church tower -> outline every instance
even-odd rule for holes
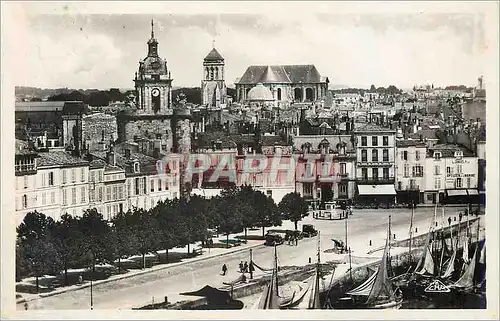
[[[224,59],[216,49],[214,44],[212,49],[204,59],[203,64],[203,79],[201,83],[201,98],[202,105],[214,108],[220,108],[225,106],[227,98],[227,88],[226,88],[224,71],[225,65]]]
[[[147,43],[148,47],[147,57],[139,62],[139,69],[135,76],[136,104],[139,113],[144,114],[172,114],[172,106],[171,87],[172,81],[170,72],[167,67],[167,61],[159,57],[158,50],[158,42],[155,38],[154,33],[154,24],[151,20],[151,37]]]

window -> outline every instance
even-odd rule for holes
[[[113,192],[112,196],[112,200],[116,200],[118,196],[118,189],[116,185],[114,187],[113,185],[112,192]]]
[[[376,136],[372,136],[372,146],[378,146],[378,137]]]
[[[95,190],[90,189],[89,192],[89,200],[90,202],[94,202],[95,200]]]
[[[102,182],[103,180],[103,171],[99,171],[99,182]]]
[[[388,162],[389,160],[389,150],[387,149],[383,149],[383,160],[384,162]]]
[[[42,205],[46,205],[46,194],[44,191],[42,194]]]
[[[404,164],[404,177],[409,177],[409,166],[408,164]]]
[[[413,177],[423,177],[423,166],[414,166],[412,172],[413,170]]]
[[[415,154],[415,158],[417,161],[420,160],[420,151],[416,151]]]
[[[67,182],[67,170],[63,169],[62,174],[62,184],[66,184]]]
[[[373,162],[377,162],[378,160],[378,150],[376,149],[372,149],[372,160]]]
[[[62,205],[67,205],[67,190],[65,189],[63,189],[62,200]]]
[[[378,180],[378,168],[372,168],[372,177],[374,180]]]
[[[76,192],[76,188],[72,188],[72,204],[76,204],[76,197],[77,193]]]
[[[55,192],[51,192],[51,204],[55,204]]]
[[[383,146],[388,146],[389,144],[389,137],[387,136],[383,136]]]
[[[434,168],[434,175],[440,175],[440,169],[439,165],[435,165]]]
[[[471,179],[469,176],[467,179],[467,188],[470,188],[471,186]]]
[[[367,162],[367,150],[363,150],[365,149],[361,150],[361,161],[363,162]]]
[[[361,139],[361,146],[367,146],[367,138],[366,136],[362,136]]]
[[[383,178],[386,180],[390,179],[389,178],[389,168],[383,168]]]
[[[304,183],[304,194],[305,196],[309,196],[312,197],[313,193],[313,184],[311,183]]]
[[[140,188],[139,185],[139,178],[135,178],[135,195],[139,195]]]
[[[437,191],[438,190],[441,188],[441,182],[440,178],[435,178],[434,181],[435,184],[434,187]]]
[[[53,172],[49,172],[48,178],[49,176],[48,184],[49,186],[53,186],[54,184],[54,174]]]
[[[441,153],[439,152],[434,152],[434,158],[435,160],[439,160],[441,157]]]
[[[433,194],[427,194],[427,201],[433,201]]]
[[[119,186],[118,189],[118,197],[119,199],[123,199],[124,198],[123,193],[123,186]]]
[[[27,189],[28,187],[29,180],[28,176],[24,176],[23,179],[24,177],[24,189]]]
[[[405,151],[402,151],[402,160],[408,160],[408,153],[405,149]]]
[[[456,171],[457,169],[457,174],[462,174],[462,166],[463,165],[459,164],[458,163],[457,167]]]
[[[155,191],[155,184],[154,180],[150,180],[150,191],[153,192]]]
[[[147,180],[145,176],[142,181],[142,186],[143,194],[147,194]],[[146,205],[145,206],[146,208]]]
[[[462,180],[461,178],[457,178],[456,181],[456,188],[462,188]]]
[[[76,182],[76,169],[71,169],[71,180],[73,183]]]
[[[85,168],[81,168],[81,173],[80,178],[81,182],[84,182],[85,180]]]
[[[158,181],[158,191],[162,191],[162,181],[160,178]]]
[[[139,172],[139,163],[134,163],[134,172],[137,173]]]
[[[410,188],[412,189],[416,188],[416,183],[414,182],[417,182],[413,179],[411,179],[409,180],[410,184]]]
[[[84,186],[85,187],[81,187],[81,202],[84,203],[86,202],[86,187]]]
[[[347,194],[347,186],[344,184],[340,184],[339,187],[340,194],[345,194],[343,195]]]
[[[446,172],[447,174],[451,174],[452,172],[451,167],[447,166],[449,167],[446,167]]]
[[[111,187],[109,186],[107,187],[106,188],[106,201],[110,201],[111,199]]]
[[[94,182],[95,180],[95,173],[94,171],[90,171],[90,182]]]
[[[169,190],[169,181],[167,180],[164,181],[165,189],[165,190]]]
[[[98,201],[102,201],[103,199],[103,187],[99,187],[98,190]]]
[[[346,173],[346,163],[340,163],[340,173],[341,175],[345,175]]]
[[[23,208],[27,208],[28,204],[27,206],[27,196],[25,193],[22,198]]]
[[[365,180],[369,179],[368,178],[368,169],[366,168],[362,168],[362,178]]]

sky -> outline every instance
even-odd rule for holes
[[[360,11],[345,13],[309,13],[289,15],[275,12],[206,14],[153,14],[91,14],[75,12],[51,14],[25,13],[17,26],[19,46],[17,55],[27,67],[16,75],[16,85],[49,88],[133,88],[133,78],[140,60],[145,58],[153,19],[161,57],[166,59],[176,86],[200,86],[203,59],[211,49],[214,40],[216,49],[226,58],[226,83],[229,87],[251,65],[291,64],[314,64],[322,76],[328,76],[332,85],[364,88],[394,85],[400,88],[412,88],[415,84],[456,85],[475,85],[479,76],[484,73],[487,46],[484,15],[477,13],[435,13],[418,12],[397,14],[389,12],[365,13]]]

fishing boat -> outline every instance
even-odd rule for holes
[[[296,307],[299,309],[321,309],[322,307],[320,300],[320,282],[321,278],[320,265],[320,235],[318,232],[318,240],[317,261],[314,273],[314,275],[308,279],[307,286],[301,287],[298,293],[294,293],[294,297],[291,301],[281,305],[281,309],[288,309]]]
[[[346,293],[347,296],[344,297],[339,300],[340,306],[344,308],[359,309],[398,309],[401,307],[403,300],[403,296],[401,291],[398,286],[394,286],[388,276],[390,267],[389,254],[389,245],[390,229],[388,229],[388,234],[381,262],[376,271],[366,280],[360,285]]]

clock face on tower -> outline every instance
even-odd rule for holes
[[[153,88],[151,92],[153,97],[158,97],[160,94],[160,90],[157,88]]]

